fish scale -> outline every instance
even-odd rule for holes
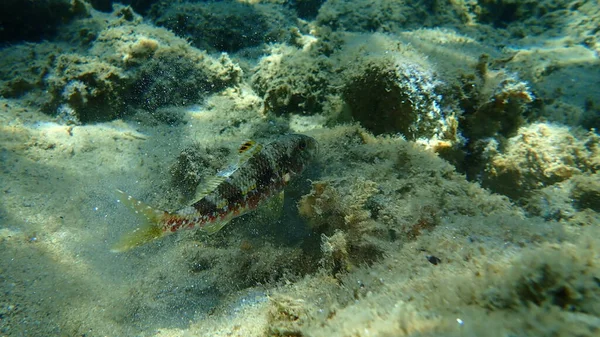
[[[264,146],[252,141],[245,142],[240,146],[237,161],[217,173],[196,195],[195,202],[188,206],[174,212],[160,211],[118,190],[118,200],[136,212],[140,217],[141,223],[135,230],[125,235],[111,250],[118,252],[123,252],[182,229],[200,228],[210,234],[217,232],[232,219],[249,212],[259,207],[272,197],[280,193],[291,178],[300,174],[315,156],[317,149],[317,141],[309,136],[296,134],[284,135]]]

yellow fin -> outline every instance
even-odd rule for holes
[[[124,252],[136,247],[143,245],[156,239],[162,237],[165,233],[160,226],[156,223],[146,223],[141,225],[133,231],[122,236],[117,243],[112,246],[111,251],[117,253]]]
[[[134,211],[140,218],[142,222],[136,229],[120,238],[118,242],[111,248],[111,252],[123,252],[142,245],[167,234],[161,227],[160,223],[165,213],[161,211],[154,209],[146,204],[133,198],[121,190],[117,190],[117,201],[125,205]]]

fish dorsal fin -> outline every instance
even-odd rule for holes
[[[219,185],[225,181],[240,167],[245,163],[254,155],[262,149],[261,145],[252,140],[247,140],[242,143],[238,150],[239,156],[236,162],[219,171],[215,176],[209,179],[202,185],[197,190],[194,200],[200,200],[217,189]]]
[[[238,167],[250,159],[254,155],[262,150],[262,145],[261,145],[253,140],[247,140],[241,144],[238,150],[239,154],[238,165]]]
[[[256,144],[256,142],[252,140],[245,140],[240,146],[238,150],[238,151],[240,154],[245,152],[253,148]]]

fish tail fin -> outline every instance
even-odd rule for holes
[[[139,217],[141,221],[140,225],[133,231],[124,235],[111,249],[112,252],[124,252],[147,243],[168,234],[163,229],[161,223],[165,216],[166,212],[157,210],[146,204],[130,196],[121,190],[117,190],[116,194],[118,198],[117,202],[121,203],[134,211]]]

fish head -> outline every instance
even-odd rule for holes
[[[293,171],[296,173],[301,173],[308,164],[316,158],[318,151],[318,145],[317,141],[313,138],[305,135],[298,134],[290,135],[290,145],[291,153],[290,157]]]

